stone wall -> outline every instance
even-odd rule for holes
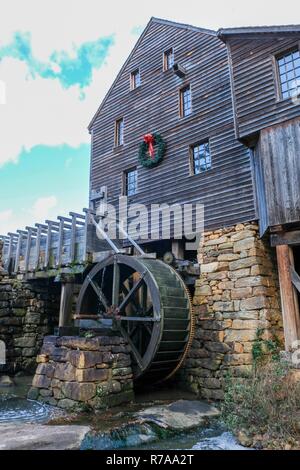
[[[130,354],[130,350],[122,337],[116,336],[100,336],[92,338],[76,337],[64,337],[50,336],[45,338],[41,352],[37,357],[38,365],[28,397],[40,401],[69,410],[102,409],[131,401],[134,397]]]
[[[59,308],[60,292],[60,285],[48,280],[29,282],[23,282],[4,276],[0,281],[0,340],[4,341],[6,345],[6,355],[7,362],[6,366],[2,367],[6,372],[11,373],[21,370],[29,372],[34,372],[36,365],[36,357],[42,345],[44,336],[53,332],[53,328],[57,325]]]
[[[259,239],[257,224],[250,223],[206,233],[204,243],[199,252],[199,261],[201,265],[201,275],[196,284],[194,303],[196,318],[196,332],[192,347],[180,375],[185,386],[205,398],[214,399],[222,399],[223,395],[224,378],[229,371],[234,376],[247,376],[253,364],[252,349],[258,328],[263,331],[263,338],[271,338],[275,336],[281,340],[283,339],[283,332],[276,262],[268,243]]]

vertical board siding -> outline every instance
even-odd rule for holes
[[[248,149],[235,139],[227,48],[215,35],[169,25],[153,22],[112,88],[92,125],[91,190],[97,190],[102,186],[108,186],[108,202],[116,204],[122,188],[122,171],[136,166],[138,170],[138,193],[129,200],[147,205],[151,203],[205,203],[206,228],[215,228],[255,218],[252,177],[249,153]],[[155,131],[160,133],[168,145],[164,160],[156,169],[145,169],[138,164],[138,150],[144,134]],[[212,157],[212,169],[204,173],[194,176],[190,175],[189,146],[205,139],[209,139]],[[192,94],[192,114],[184,118],[179,118],[179,89],[190,83]],[[173,70],[163,71],[163,51],[174,48],[175,63],[180,63],[186,70],[186,77],[182,80],[174,74]],[[114,124],[117,118],[124,118],[124,145],[114,149]],[[130,92],[130,72],[139,68],[141,75],[141,87]]]
[[[266,203],[267,225],[271,226],[297,222],[300,220],[300,157],[300,118],[287,122],[261,131],[259,141],[256,150],[256,152],[260,160],[263,172],[266,196]]]

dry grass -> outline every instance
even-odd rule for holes
[[[272,448],[272,441],[281,442],[280,447],[284,447],[287,443],[294,443],[299,442],[300,410],[300,383],[295,381],[287,364],[284,364],[277,360],[272,360],[271,358],[264,363],[258,364],[254,367],[251,377],[244,379],[239,379],[228,377],[225,394],[225,399],[222,407],[223,417],[227,425],[235,432],[243,430],[249,435],[256,435],[265,436],[271,443],[267,446]]]

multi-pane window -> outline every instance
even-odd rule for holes
[[[134,169],[127,170],[124,174],[124,190],[125,195],[130,196],[134,196],[137,192],[137,171],[134,167]]]
[[[115,123],[115,146],[118,146],[123,145],[124,141],[124,119],[122,118],[120,119],[118,119]]]
[[[135,89],[141,85],[141,81],[140,70],[138,69],[131,73],[131,88],[132,90]]]
[[[206,141],[199,144],[193,145],[191,148],[191,155],[192,171],[194,175],[201,173],[210,169],[211,167],[211,155],[210,150],[209,143],[210,142]]]
[[[277,61],[280,81],[281,96],[284,99],[297,95],[300,91],[300,54],[299,49],[296,48],[284,54],[277,57]]]
[[[168,50],[164,53],[164,69],[165,71],[170,69],[173,67],[174,63],[174,52],[172,48]]]
[[[190,85],[188,85],[180,90],[180,113],[181,117],[185,117],[191,114],[192,110],[191,91]]]

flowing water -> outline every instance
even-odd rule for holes
[[[110,421],[105,414],[98,417],[86,415],[72,424],[89,424],[93,430],[84,439],[81,448],[97,450],[112,449],[142,449],[177,450],[181,449],[206,450],[229,450],[244,449],[236,441],[232,434],[228,432],[218,420],[212,421],[210,426],[183,433],[167,431],[155,425],[146,423],[129,423],[124,413],[120,409],[115,411],[109,411]],[[66,416],[64,412],[50,406],[26,399],[27,392],[31,383],[31,377],[16,377],[14,386],[0,388],[0,425],[4,423],[34,423],[45,424],[58,418],[61,424],[70,424]],[[133,413],[139,405],[135,404],[126,407],[127,411],[131,407]]]

